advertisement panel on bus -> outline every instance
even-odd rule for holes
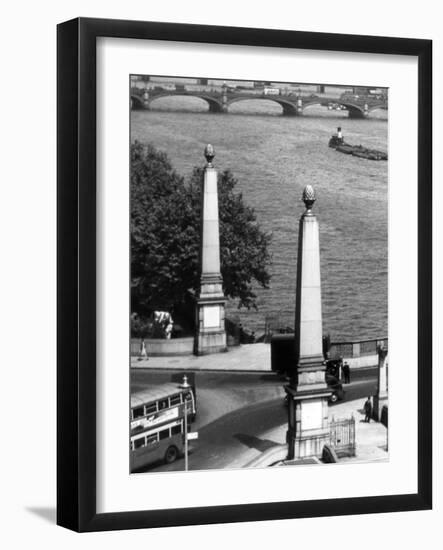
[[[142,418],[136,420],[131,423],[131,429],[140,428],[147,429],[162,423],[178,418],[179,414],[179,407],[175,407],[173,408],[158,412],[148,417]]]

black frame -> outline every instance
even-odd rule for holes
[[[78,18],[58,25],[57,135],[58,223],[58,293],[57,414],[57,524],[78,531],[91,531],[296,518],[430,509],[432,505],[432,51],[432,41],[428,40],[242,28],[132,21]],[[238,505],[96,514],[96,426],[96,59],[96,37],[109,37],[160,40],[367,53],[409,55],[418,57],[418,355],[418,490],[416,494]]]

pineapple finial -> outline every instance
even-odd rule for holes
[[[305,204],[307,211],[310,212],[316,199],[314,188],[310,185],[308,185],[304,188],[302,198]]]

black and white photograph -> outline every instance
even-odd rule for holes
[[[311,466],[389,461],[388,406],[389,341],[388,334],[388,152],[389,90],[369,82],[364,87],[347,81],[334,84],[217,79],[132,73],[129,84],[130,132],[130,362],[129,460],[131,474],[200,470]]]
[[[154,2],[25,2],[6,4],[3,32],[2,143],[2,373],[2,548],[27,549],[43,541],[46,549],[117,550],[127,546],[153,549],[234,550],[246,546],[259,550],[283,546],[337,550],[412,549],[441,540],[443,485],[437,481],[442,458],[443,322],[443,246],[443,156],[435,153],[443,148],[443,33],[436,1],[398,4],[375,0],[370,4],[278,1],[258,4],[228,0],[216,5],[201,0]]]

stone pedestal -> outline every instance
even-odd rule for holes
[[[149,109],[149,93],[147,89],[145,89],[143,93],[143,104],[145,108],[145,109]]]
[[[377,348],[379,361],[378,362],[378,377],[377,392],[373,399],[373,418],[378,421],[382,421],[382,413],[383,407],[388,406],[388,381],[387,377],[388,375],[387,371],[388,367],[388,351],[382,347]]]
[[[285,388],[288,398],[289,407],[288,414],[289,419],[287,435],[288,451],[288,460],[315,456],[321,458],[324,445],[330,444],[330,435],[328,417],[328,400],[330,393],[326,387],[324,392],[317,392],[316,394],[308,393],[303,396],[302,392],[289,386]]]
[[[228,107],[227,90],[227,86],[225,83],[222,87],[222,112],[224,113],[228,113]]]
[[[301,98],[298,98],[297,100],[297,104],[296,111],[298,115],[302,115],[303,113],[303,103]]]
[[[315,200],[314,189],[308,185],[302,195],[307,209],[299,221],[299,236],[297,268],[295,335],[296,374],[285,389],[288,396],[289,406],[289,425],[287,434],[288,450],[288,459],[322,455],[323,446],[330,441],[328,418],[328,399],[331,394],[325,380],[325,367],[323,353],[320,263],[319,229],[317,220],[311,211]]]
[[[196,321],[195,354],[200,355],[221,352],[227,350],[225,326],[225,299],[223,291],[220,269],[219,227],[218,206],[217,172],[212,165],[214,154],[213,147],[209,145],[205,148],[205,153],[208,163],[205,169],[202,192],[201,250],[200,254],[201,268],[200,290],[196,305]]]

